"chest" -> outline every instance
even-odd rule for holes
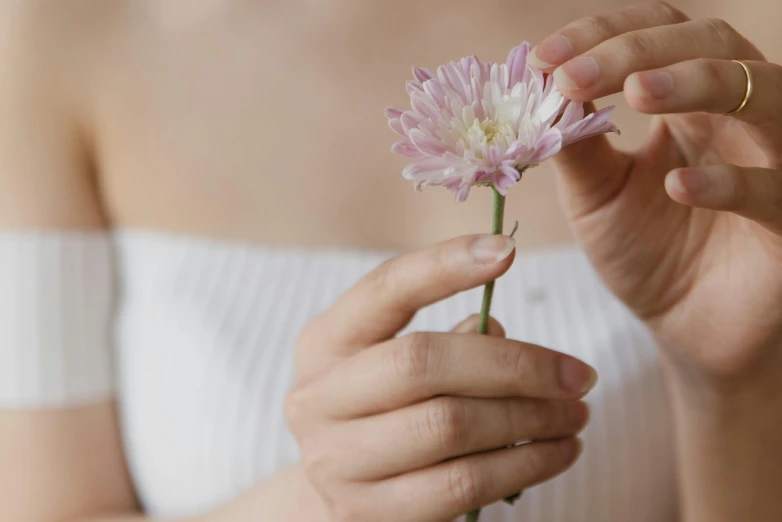
[[[191,4],[172,2],[128,10],[105,51],[95,91],[101,177],[115,223],[159,227],[272,243],[329,244],[405,248],[488,228],[489,194],[478,195],[465,206],[454,206],[448,193],[416,195],[399,174],[406,161],[388,152],[394,138],[381,112],[386,105],[409,103],[403,90],[412,65],[432,66],[473,53],[486,60],[504,61],[507,51],[524,39],[535,42],[573,19],[631,3],[623,0],[589,2],[512,0],[429,2],[379,0],[372,2],[218,2],[199,0]],[[532,171],[508,204],[509,219],[519,219],[522,247],[569,239],[566,223],[558,213],[550,166]],[[619,103],[617,121],[624,132],[618,145],[632,149],[644,138],[647,119],[626,109],[618,95],[600,104]],[[740,18],[740,14],[715,4],[689,0],[675,3],[696,17],[704,14]]]

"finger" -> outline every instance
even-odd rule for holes
[[[461,237],[424,250],[401,255],[391,259],[363,278],[345,294],[325,313],[310,323],[301,337],[311,337],[314,344],[329,346],[332,355],[349,355],[372,344],[391,338],[408,323],[419,309],[463,291],[485,284],[497,278],[511,266],[515,244],[512,238],[486,235]]]
[[[668,193],[675,201],[695,207],[732,212],[757,222],[782,235],[782,172],[768,169],[739,167],[730,165],[712,166],[674,170],[666,177],[666,188]]]
[[[559,67],[553,74],[558,87],[568,97],[577,101],[590,101],[621,91],[627,77],[635,72],[665,67],[679,62],[701,58],[763,60],[763,56],[751,43],[728,24],[719,20],[699,20],[651,28],[622,34],[604,42]]]
[[[453,328],[452,333],[463,333],[467,334],[472,333],[476,333],[480,319],[480,314],[474,314]],[[489,317],[488,328],[488,335],[498,337],[505,337],[506,333],[502,325],[493,317]]]
[[[738,64],[729,60],[699,59],[683,62],[661,69],[631,74],[625,84],[625,95],[632,108],[650,114],[705,112],[716,114],[726,114],[736,109],[744,99],[747,89],[746,71]],[[782,90],[782,66],[763,61],[745,61],[753,77],[753,93],[747,105],[736,117],[750,123],[765,123],[773,121],[782,126],[782,99],[779,95]]]
[[[430,466],[448,459],[504,447],[521,442],[558,439],[576,435],[586,425],[589,411],[585,403],[578,401],[547,401],[531,399],[475,399],[443,396],[406,408],[377,416],[341,423],[328,433],[328,442],[321,440],[321,445],[331,447],[332,457],[336,462],[355,462],[349,468],[342,465],[340,471],[346,480],[378,480]]]
[[[581,442],[574,438],[564,440],[526,444],[512,448],[464,457],[378,483],[373,493],[379,499],[384,496],[386,505],[395,505],[393,520],[449,520],[483,506],[491,504],[525,489],[550,479],[568,469],[577,459],[581,451]]]
[[[594,386],[597,376],[591,367],[573,357],[537,346],[510,340],[474,334],[416,333],[374,347],[341,362],[310,387],[318,406],[314,409],[336,418],[352,418],[390,411],[440,395],[451,395],[483,398],[524,397],[548,399],[578,399]]]
[[[698,59],[679,63],[665,68],[631,74],[625,83],[624,92],[629,104],[638,111],[650,114],[705,112],[724,115],[739,107],[747,93],[748,82],[746,73],[740,64],[727,60]],[[753,86],[751,96],[746,106],[734,117],[759,128],[752,134],[765,149],[777,150],[782,139],[782,98],[779,94],[782,90],[782,66],[763,61],[745,61],[745,65],[750,69]]]
[[[548,71],[589,50],[601,43],[622,34],[651,27],[680,23],[689,20],[687,16],[677,9],[664,2],[642,2],[613,11],[580,19],[568,25],[545,39],[529,53],[528,62],[531,66]]]

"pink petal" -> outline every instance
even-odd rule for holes
[[[516,169],[508,166],[502,166],[499,171],[496,177],[496,181],[494,183],[495,188],[504,196],[507,195],[507,189],[516,184],[520,176]]]
[[[502,161],[502,157],[498,148],[496,145],[488,146],[488,154],[484,157],[488,160],[491,165],[496,167],[500,165]]]
[[[446,147],[440,142],[419,129],[412,129],[409,134],[410,139],[417,149],[426,155],[435,156],[441,156],[447,151]]]
[[[392,146],[392,152],[398,154],[411,158],[420,158],[424,156],[413,144],[410,140],[403,140],[396,143]]]
[[[563,145],[563,134],[557,129],[549,129],[538,141],[536,145],[535,151],[528,161],[529,164],[538,164],[558,153],[561,149]]]
[[[460,176],[454,176],[450,177],[446,177],[442,182],[442,185],[449,189],[449,190],[456,191],[463,185],[464,181]],[[448,176],[447,171],[443,175]]]
[[[405,132],[400,119],[398,118],[394,118],[388,120],[389,127],[395,132],[400,135],[407,136]]]
[[[423,86],[425,93],[429,95],[434,102],[441,108],[446,107],[446,92],[438,81],[434,80],[429,80],[424,82]]]
[[[510,77],[509,86],[511,87],[524,81],[524,76],[526,72],[527,56],[530,50],[530,45],[525,41],[520,45],[511,50],[508,56],[507,63]]]
[[[419,180],[424,177],[430,177],[441,173],[449,167],[449,163],[445,160],[441,158],[424,158],[407,165],[403,171],[403,178],[410,180]]]
[[[614,106],[609,106],[594,113],[588,116],[585,120],[584,132],[592,132],[596,129],[604,126],[610,119],[614,112],[615,108]]]
[[[466,201],[470,191],[471,187],[470,183],[465,183],[456,191],[455,198],[456,202],[462,202]]]
[[[554,80],[553,75],[544,75],[544,97],[548,96],[551,93],[557,89],[556,84]]]
[[[406,84],[406,89],[408,94],[411,95],[415,92],[423,92],[423,87],[421,82],[417,81],[408,81]]]
[[[384,111],[385,116],[389,119],[400,118],[403,113],[404,113],[406,109],[396,106],[388,106]]]
[[[556,128],[564,129],[569,127],[578,121],[584,119],[584,111],[582,103],[574,102],[569,102],[559,121],[555,126]]]
[[[413,72],[414,76],[419,82],[423,83],[436,77],[433,73],[427,69],[423,68],[413,68]]]
[[[488,172],[484,170],[480,170],[475,173],[473,177],[472,184],[491,183],[495,177],[495,171]]]
[[[406,111],[400,119],[402,125],[405,133],[408,134],[411,130],[419,128],[423,124],[425,120],[424,116],[413,111]]]
[[[438,68],[438,77],[442,83],[452,88],[457,93],[462,104],[466,104],[468,102],[467,95],[467,90],[470,88],[466,77],[463,77],[459,68],[455,63],[449,63]]]
[[[421,91],[422,92],[414,92],[411,96],[411,102],[413,110],[432,120],[437,120],[439,116],[439,109],[434,101],[425,92]]]
[[[503,90],[507,89],[509,86],[509,79],[508,66],[505,64],[496,64],[491,68],[490,75],[490,81],[496,84]]]
[[[507,177],[511,179],[514,183],[515,182],[521,179],[521,175],[517,169],[507,164],[501,165],[499,170]]]
[[[465,79],[471,78],[473,66],[480,68],[480,62],[475,55],[463,58],[460,62],[461,69]]]
[[[598,135],[610,132],[619,132],[617,126],[608,121],[612,115],[614,110],[614,106],[610,106],[590,115],[578,122],[563,130],[566,145]]]
[[[504,155],[505,159],[516,160],[517,161],[523,157],[526,162],[526,157],[530,155],[532,151],[521,138],[513,143],[511,145],[508,149]]]
[[[528,68],[528,71],[531,77],[528,82],[530,93],[535,95],[536,104],[538,104],[542,101],[545,85],[544,74],[540,70],[536,69]]]

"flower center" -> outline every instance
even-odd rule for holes
[[[500,132],[498,126],[494,121],[488,119],[479,125],[484,134],[486,139],[487,143],[491,144],[496,135]]]
[[[507,123],[502,123],[491,119],[487,119],[482,122],[476,118],[468,129],[466,135],[462,137],[467,149],[474,150],[478,149],[485,144],[491,145],[503,140],[506,142],[515,135],[511,126]]]

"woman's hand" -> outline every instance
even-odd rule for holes
[[[622,91],[633,109],[656,116],[646,145],[633,155],[616,152],[602,136],[567,148],[559,157],[561,198],[573,227],[590,258],[609,286],[649,325],[676,365],[698,380],[733,383],[763,367],[782,355],[782,150],[782,67],[768,62],[747,39],[722,20],[691,20],[664,2],[647,2],[574,22],[543,41],[531,54],[531,64],[552,73],[564,95],[579,101],[589,101]],[[751,72],[755,90],[745,108],[733,116],[724,116],[739,107],[747,91],[747,76],[741,65],[731,60],[742,60]]]
[[[492,324],[493,337],[474,334],[478,319],[470,318],[450,333],[415,333],[399,338],[394,337],[420,308],[501,276],[512,263],[513,241],[502,236],[471,236],[447,242],[431,249],[396,257],[365,277],[325,313],[309,323],[296,346],[300,381],[286,400],[288,420],[298,440],[308,478],[326,502],[335,521],[445,521],[508,496],[561,473],[576,460],[580,447],[575,435],[584,427],[589,412],[580,398],[595,384],[594,370],[574,358],[536,346],[504,339],[501,326]],[[522,441],[532,442],[511,448],[506,446]]]

